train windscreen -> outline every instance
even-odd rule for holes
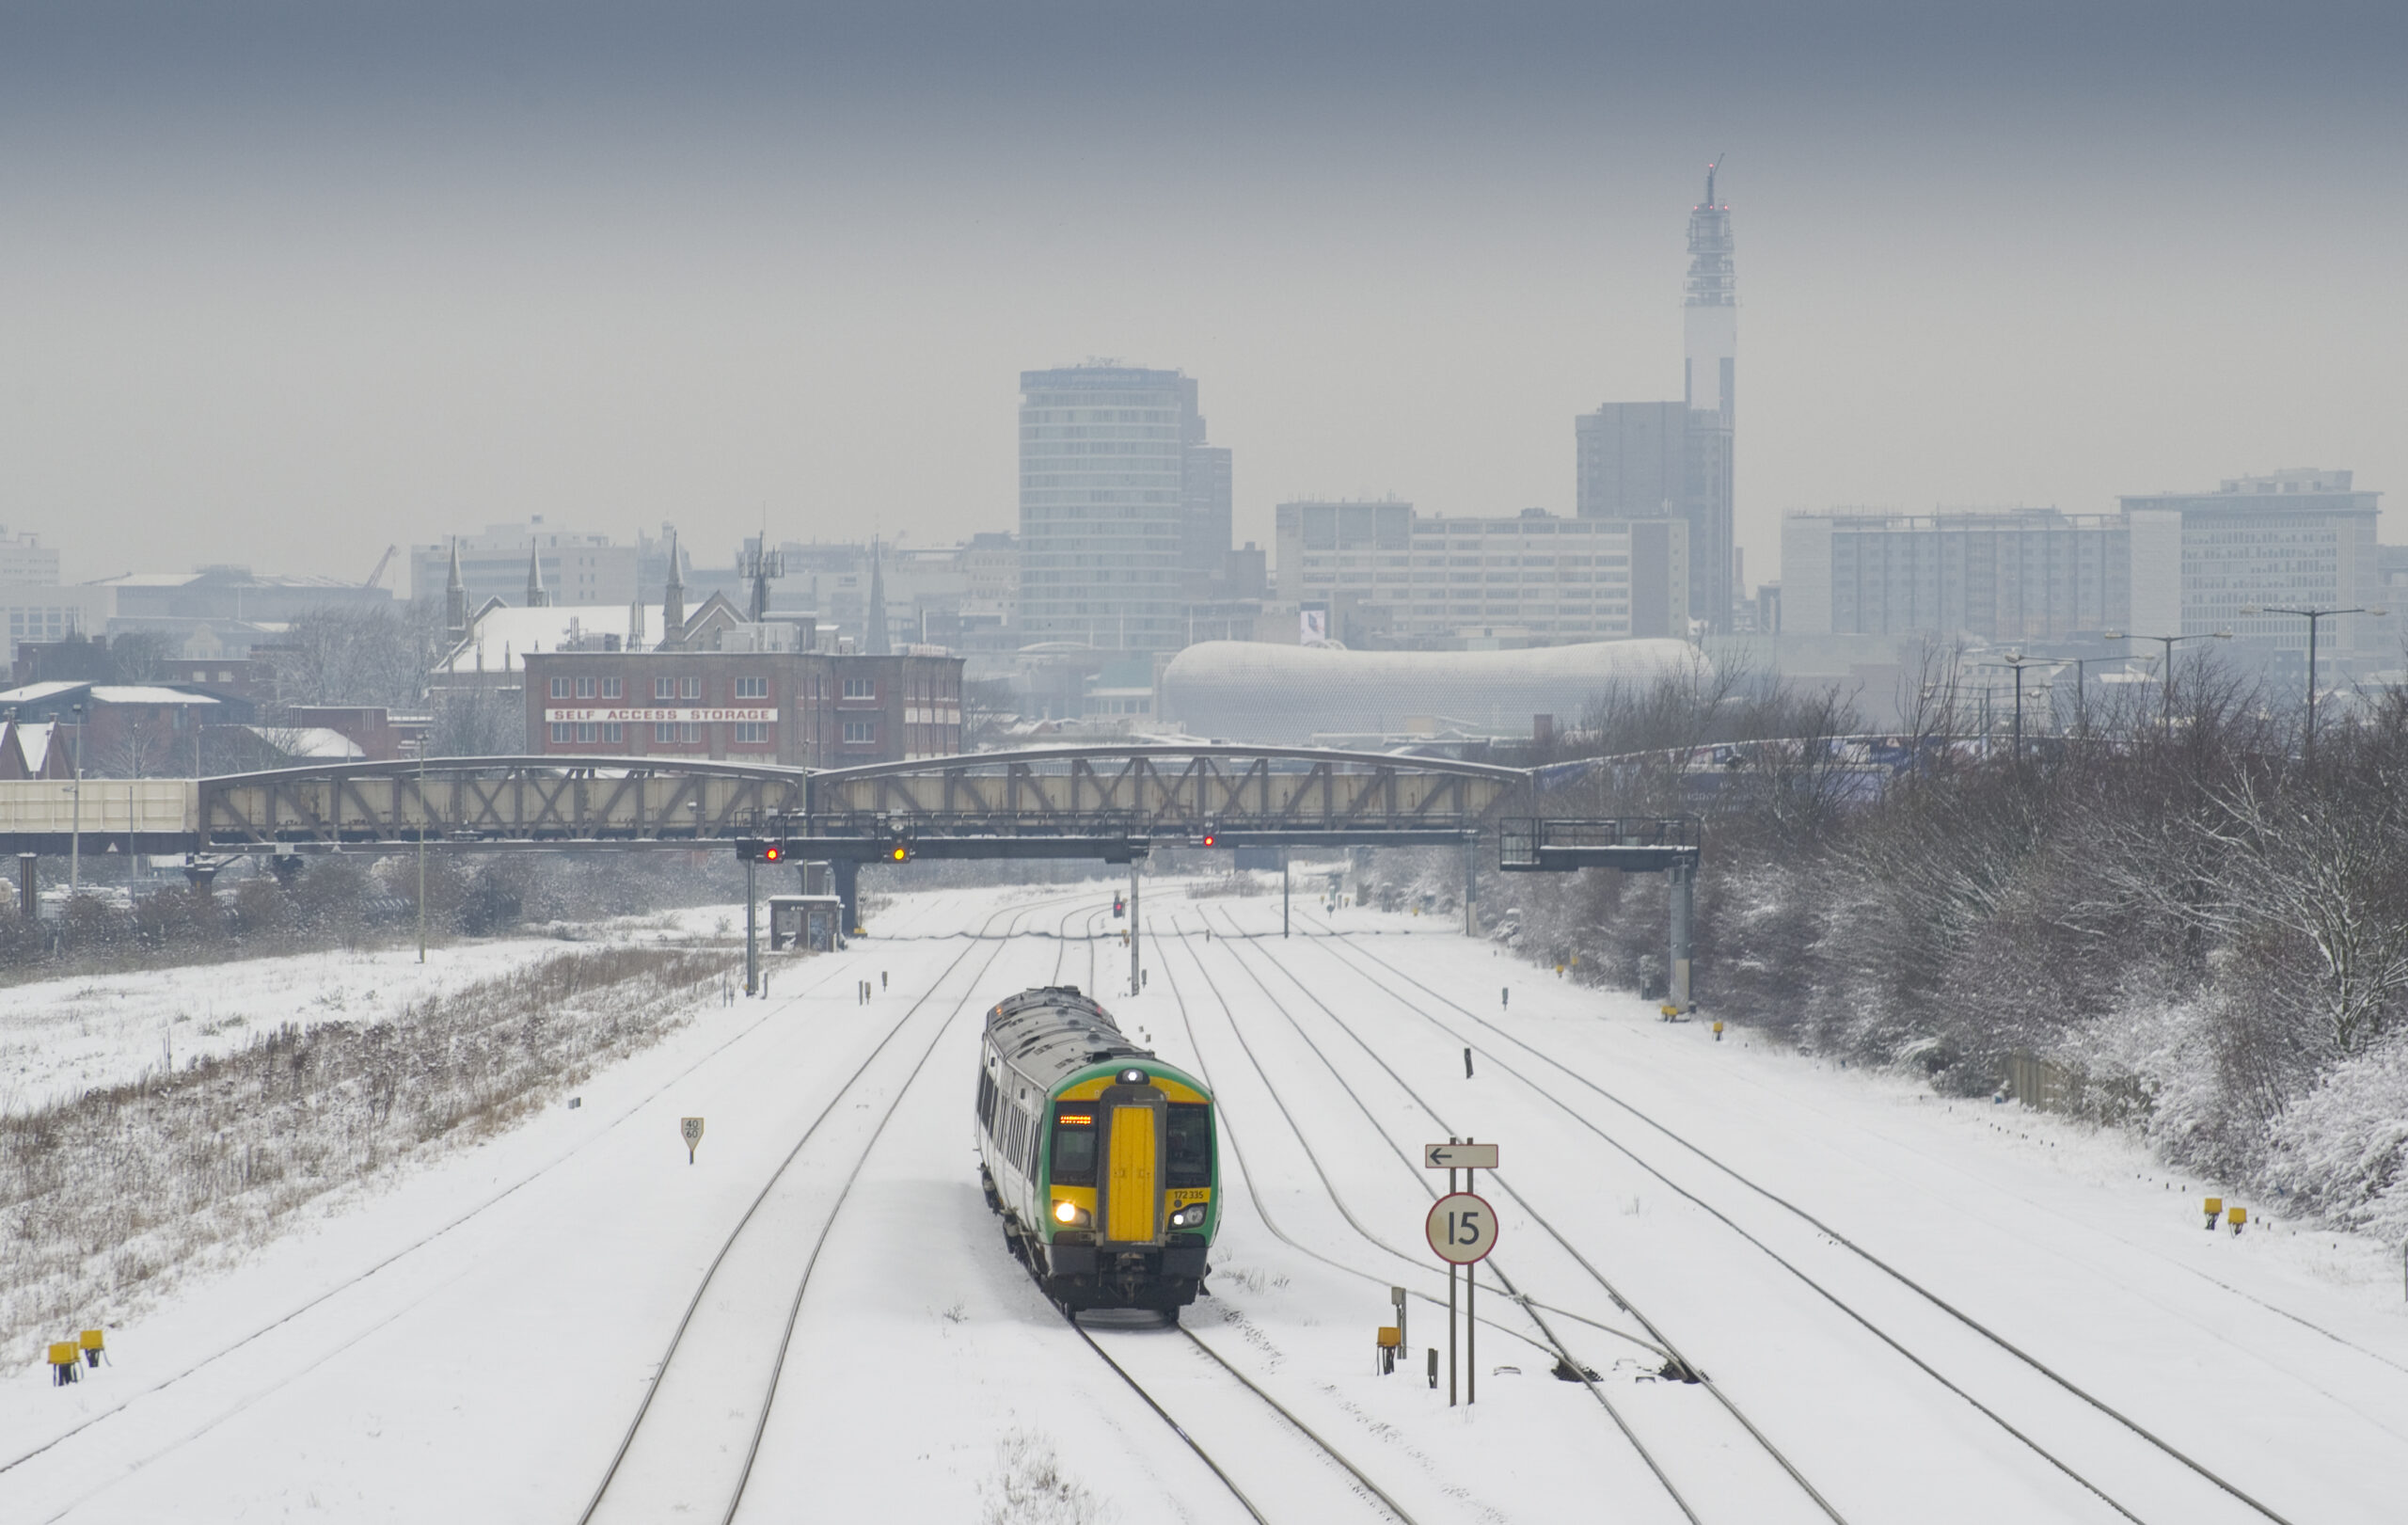
[[[1212,1142],[1211,1107],[1206,1104],[1174,1103],[1169,1105],[1166,1125],[1166,1185],[1171,1188],[1207,1187],[1211,1185]]]

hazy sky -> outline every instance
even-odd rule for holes
[[[860,4],[115,5],[0,6],[0,521],[63,547],[71,579],[239,559],[262,569],[365,577],[382,548],[531,514],[621,534],[673,519],[709,561],[767,515],[777,537],[949,536],[1014,526],[1016,373],[1106,356],[1196,375],[1214,441],[1234,448],[1240,538],[1263,539],[1281,498],[1391,493],[1448,512],[1573,508],[1573,415],[1605,401],[1678,396],[1685,220],[1707,157],[1727,151],[1740,294],[1738,524],[1751,582],[1772,573],[1781,510],[1838,504],[2112,506],[2112,497],[2300,464],[2352,468],[2391,498],[2385,540],[2408,540],[2407,8],[2392,4],[1729,5]]]

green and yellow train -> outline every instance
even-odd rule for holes
[[[1172,1318],[1199,1293],[1218,1219],[1216,1130],[1212,1098],[1202,1082],[1133,1044],[1101,1007],[1071,985],[1020,992],[990,1010],[982,1040],[976,1119],[982,1183],[989,1206],[1001,1215],[1008,1243],[1060,1309],[1136,1308],[1161,1311]]]

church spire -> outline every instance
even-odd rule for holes
[[[892,655],[893,651],[889,637],[882,578],[880,545],[875,538],[871,545],[871,575],[867,607],[863,646],[866,654],[877,656]]]
[[[676,532],[673,527],[669,530],[667,544],[668,567],[664,590],[662,647],[672,649],[681,637],[685,621],[684,594]]]
[[[526,608],[543,608],[551,606],[551,598],[544,584],[541,571],[539,548],[531,544],[531,557],[526,590]]]
[[[467,627],[467,596],[460,560],[458,541],[455,535],[451,543],[449,575],[446,591],[446,630],[455,643],[466,637]]]

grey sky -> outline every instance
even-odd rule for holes
[[[1770,573],[1782,507],[2032,502],[2095,510],[2113,497],[2289,465],[2352,466],[2408,514],[2408,294],[2400,271],[2403,25],[2397,6],[1736,7],[1718,29],[1699,8],[972,5],[814,12],[795,6],[85,6],[0,9],[0,521],[64,547],[73,578],[217,560],[363,577],[382,547],[531,513],[619,532],[673,518],[709,558],[767,515],[779,536],[951,535],[1013,524],[1016,372],[1105,355],[1198,375],[1214,440],[1235,449],[1240,538],[1268,539],[1270,504],[1288,496],[1391,493],[1451,512],[1572,507],[1572,415],[1602,402],[1677,395],[1683,226],[1707,156],[1727,151],[1741,291],[1739,525],[1751,581]]]

